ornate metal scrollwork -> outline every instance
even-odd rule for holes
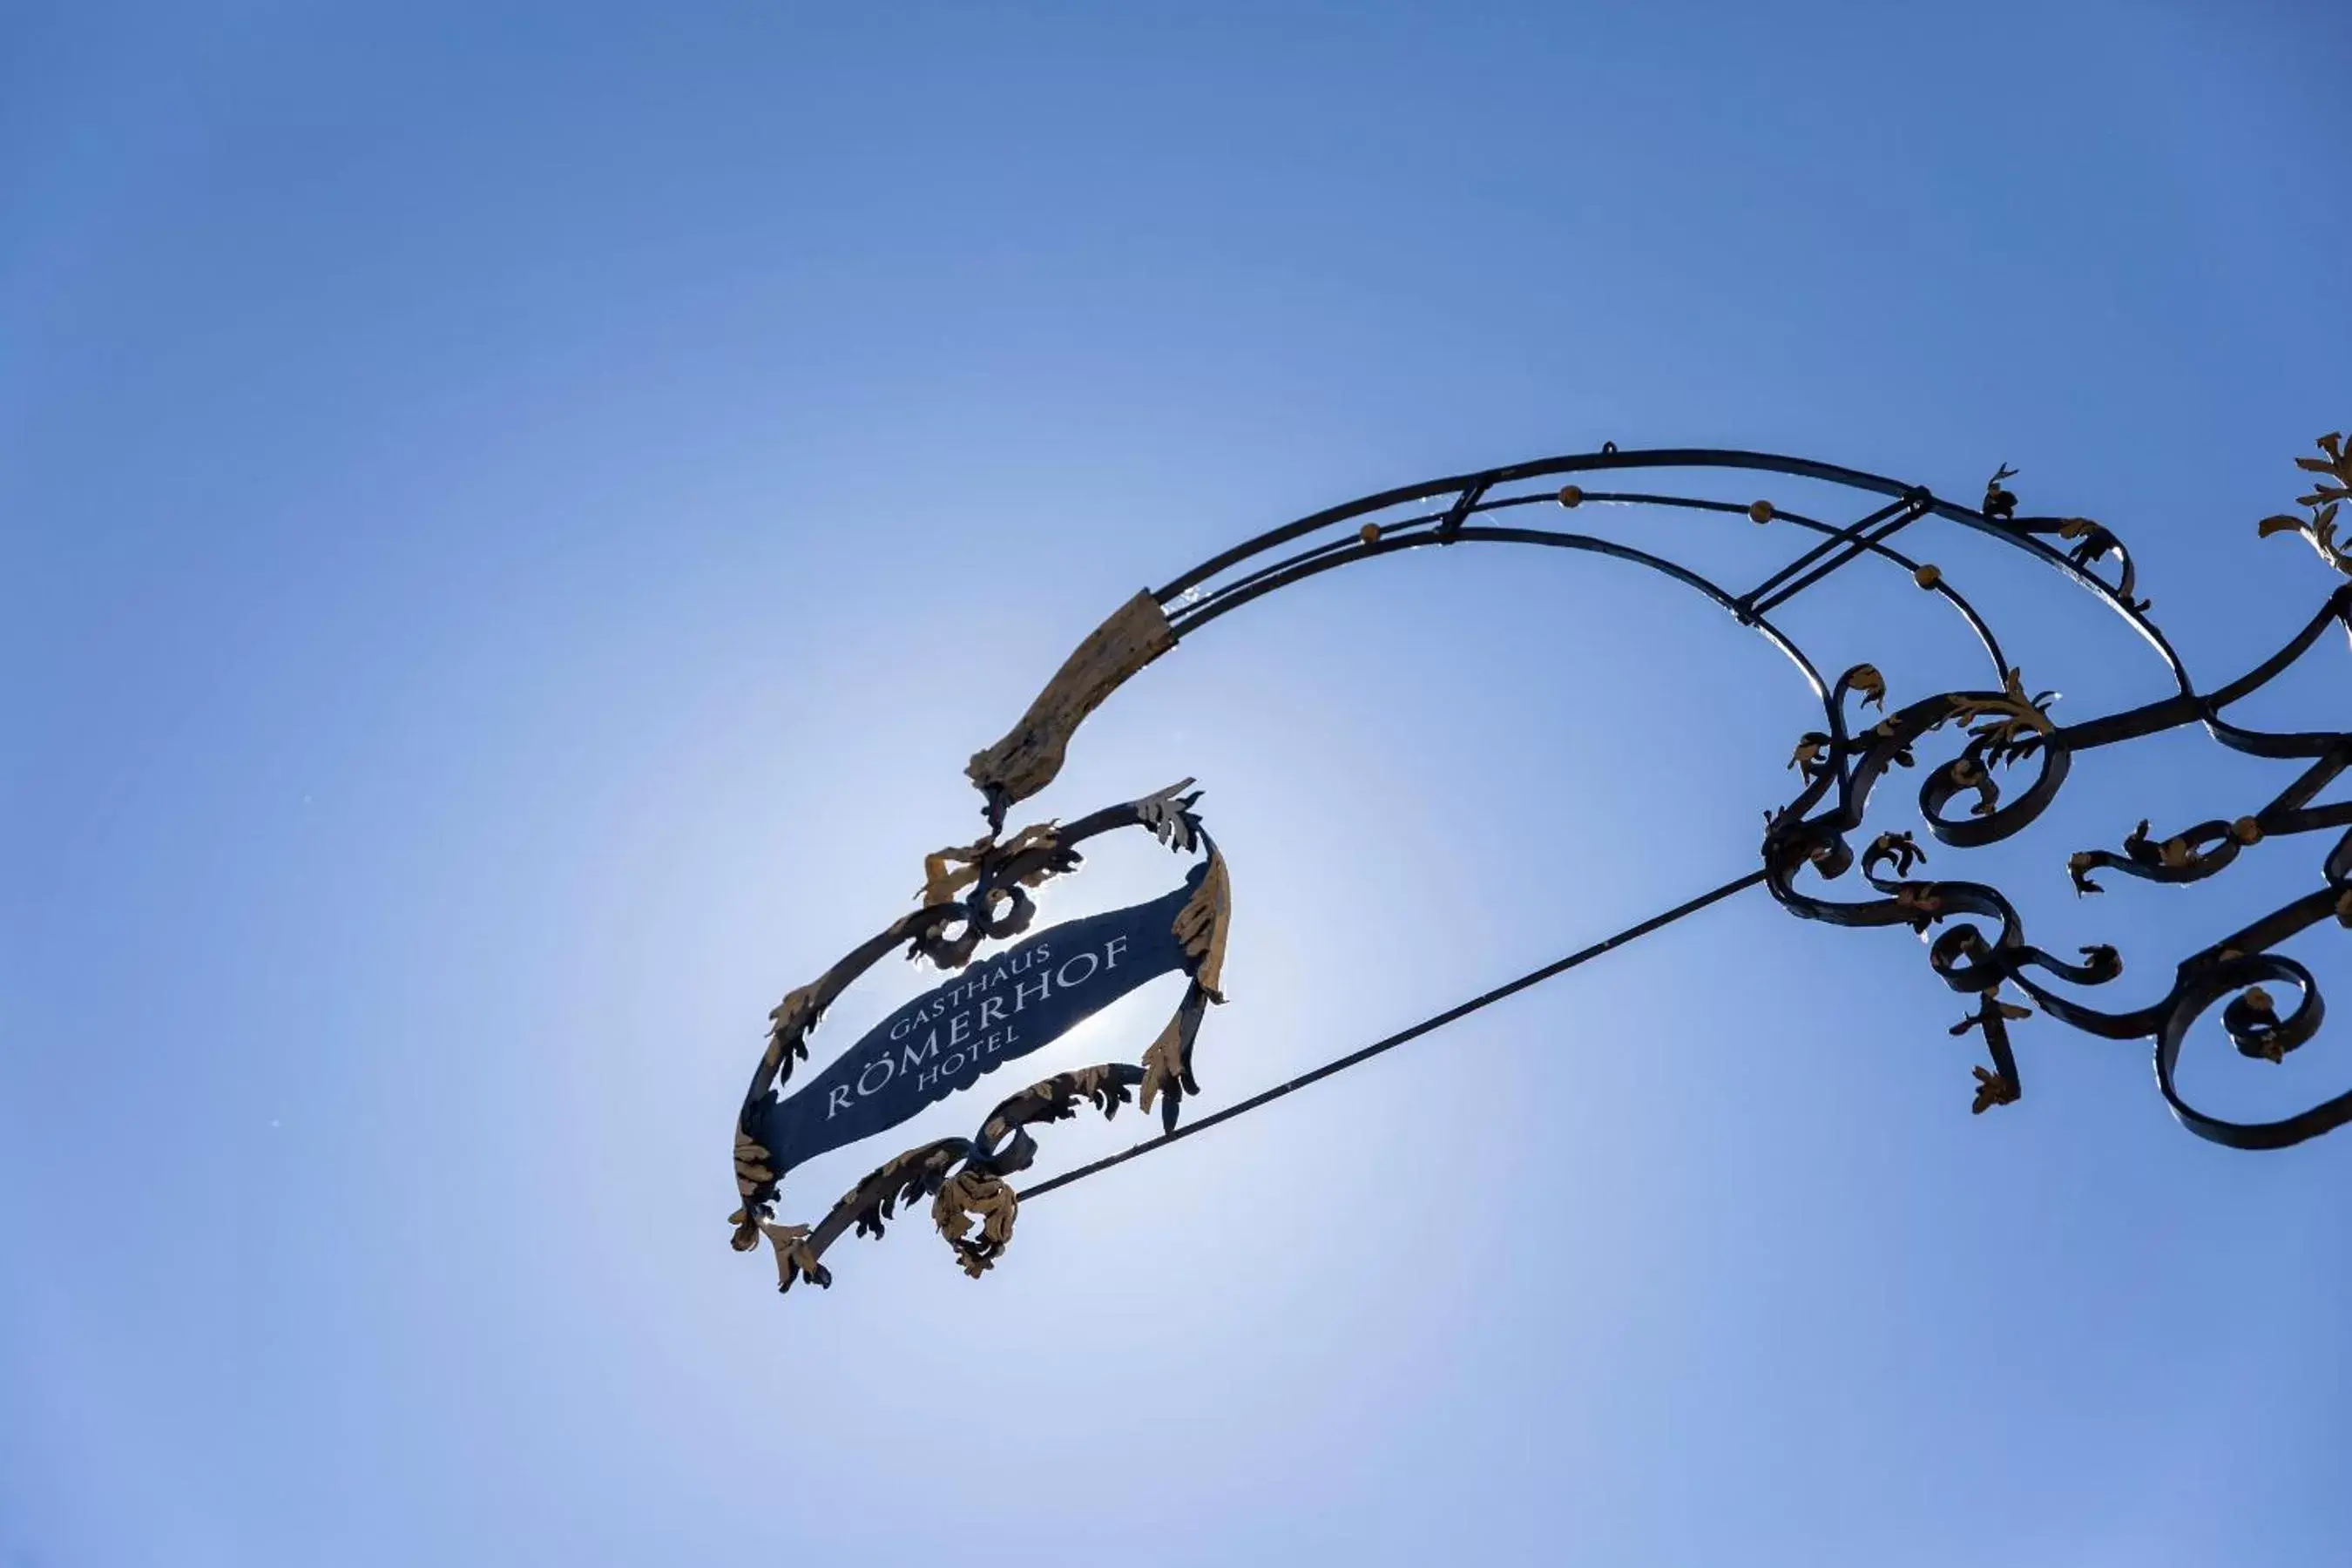
[[[2101,892],[2093,873],[2108,869],[2149,881],[2189,884],[2220,874],[2249,847],[2285,836],[2352,827],[2352,801],[2315,806],[2315,796],[2352,762],[2352,731],[2263,732],[2235,725],[2224,710],[2275,679],[2309,652],[2331,623],[2352,634],[2352,584],[2344,585],[2284,647],[2234,682],[2201,695],[2183,677],[2179,696],[2074,725],[2052,721],[2048,694],[2029,697],[2014,669],[2000,690],[1937,693],[1851,734],[1842,720],[1848,700],[1883,700],[1885,684],[1869,666],[1848,671],[1832,688],[1831,730],[1801,738],[1794,763],[1806,781],[1798,797],[1769,818],[1763,847],[1772,894],[1794,914],[1848,926],[1906,925],[1923,934],[1944,926],[1929,945],[1930,968],[1954,990],[1979,996],[1979,1007],[1953,1031],[1983,1030],[1994,1066],[1977,1068],[1976,1111],[2016,1100],[2022,1091],[2007,1026],[2032,1011],[2000,999],[2000,987],[2012,984],[2052,1017],[2104,1038],[2153,1040],[2158,1088],[2182,1123],[2210,1140],[2242,1148],[2287,1147],[2352,1120],[2352,1090],[2275,1121],[2242,1123],[2201,1111],[2182,1098],[2176,1073],[2191,1026],[2225,996],[2222,1027],[2242,1056],[2274,1063],[2315,1037],[2325,1002],[2307,967],[2270,949],[2329,920],[2352,927],[2352,831],[2324,856],[2312,890],[2179,962],[2168,991],[2151,1005],[2124,1012],[2101,1009],[2055,992],[2051,984],[2101,986],[2122,973],[2122,958],[2111,946],[2084,948],[2080,963],[2060,960],[2027,942],[2017,910],[1998,889],[1979,883],[1911,878],[1912,866],[1926,857],[1908,834],[1882,834],[1862,856],[1862,874],[1879,898],[1839,900],[1800,889],[1797,879],[1809,868],[1833,883],[1853,863],[1845,837],[1861,827],[1872,792],[1890,767],[1914,765],[1914,747],[1947,724],[1964,727],[1969,737],[1958,756],[1926,773],[1917,804],[1930,831],[1941,843],[1967,849],[2010,837],[2033,822],[2055,797],[2077,753],[2197,723],[2229,749],[2273,759],[2309,759],[2300,776],[2252,814],[2201,822],[2158,839],[2142,820],[2116,850],[2080,850],[2067,863],[2078,893]],[[2333,491],[2304,499],[2328,515],[2302,525],[2328,563],[2352,575],[2352,563],[2332,552]],[[2022,791],[2004,804],[2000,776],[2030,762],[2036,773]],[[2002,471],[1990,488],[1988,516],[2014,508]],[[2348,468],[2338,437],[2321,442],[2334,471]],[[2137,616],[2127,564],[2113,595]],[[2282,1016],[2266,984],[2292,987],[2295,1005]],[[1948,809],[1971,795],[1966,815]]]

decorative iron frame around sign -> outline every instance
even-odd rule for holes
[[[1185,1096],[1198,1092],[1192,1058],[1206,1005],[1223,1000],[1219,988],[1231,910],[1230,879],[1223,856],[1199,820],[1190,780],[1066,825],[1038,823],[1000,842],[996,834],[927,857],[919,909],[855,949],[813,984],[790,993],[772,1013],[769,1037],[737,1122],[734,1155],[742,1205],[730,1218],[738,1250],[771,1242],[783,1289],[798,1279],[830,1285],[823,1254],[846,1231],[879,1236],[899,1205],[932,1198],[932,1218],[970,1275],[985,1273],[1009,1241],[1018,1202],[1006,1178],[1030,1167],[1037,1149],[1030,1126],[1069,1118],[1088,1102],[1108,1118],[1135,1098],[1173,1129]],[[789,1099],[780,1094],[820,1017],[854,982],[898,949],[950,974],[967,973],[982,944],[1024,935],[1036,913],[1031,889],[1079,868],[1084,843],[1123,827],[1141,827],[1176,853],[1201,857],[1184,884],[1169,897],[1096,921],[1136,915],[1164,945],[1165,962],[1153,965],[1129,954],[1129,975],[1114,978],[1126,932],[1108,936],[1107,961],[1088,947],[1032,974],[1025,962],[1045,937],[1097,923],[1072,921],[982,966],[982,978],[1004,981],[1000,996],[946,994],[921,1016],[923,1028],[902,1035],[887,1021],[836,1063],[851,1069],[834,1084],[821,1079]],[[788,1166],[845,1142],[825,1136],[828,1123],[898,1079],[901,1094],[873,1131],[878,1133],[1018,1056],[1044,1047],[1129,986],[1175,968],[1188,976],[1178,1007],[1138,1063],[1110,1062],[1049,1076],[997,1104],[972,1137],[936,1140],[903,1152],[869,1173],[814,1225],[777,1225],[772,1213]],[[1052,1026],[1016,1045],[1001,1038],[1022,1022],[1028,989],[1050,1005],[1057,978],[1064,999]],[[940,1014],[951,1025],[942,1040]]]
[[[1877,784],[1934,735],[1952,731],[1958,754],[1925,771],[1916,796],[1926,827],[1941,845],[1964,851],[2011,837],[2042,814],[2081,754],[2193,724],[2232,751],[2300,766],[2267,803],[2158,836],[2144,821],[2115,847],[2076,852],[2068,866],[2078,893],[2099,893],[2098,873],[2185,884],[2220,874],[2252,845],[2308,833],[2352,829],[2352,801],[2317,798],[2352,762],[2352,731],[2259,731],[2225,712],[2295,666],[2336,624],[2352,635],[2352,581],[2338,586],[2280,648],[2225,685],[2200,689],[2150,615],[2129,552],[2111,530],[2086,518],[2021,515],[2004,464],[1972,506],[1881,476],[1782,456],[1706,449],[1619,451],[1530,461],[1386,491],[1319,512],[1246,542],[1123,605],[1081,644],[1007,736],[972,758],[966,773],[982,793],[990,832],[975,844],[931,857],[922,906],[780,1005],[737,1129],[737,1247],[772,1243],[782,1283],[829,1280],[821,1255],[848,1227],[878,1235],[896,1205],[931,1196],[935,1221],[970,1273],[984,1272],[1008,1242],[1018,1199],[1005,1180],[1034,1157],[1027,1125],[1071,1115],[1083,1100],[1111,1114],[1137,1086],[1175,1137],[1182,1098],[1197,1093],[1191,1052],[1202,1011],[1217,990],[1232,900],[1223,861],[1179,786],[1061,827],[1047,822],[999,842],[1007,812],[1053,782],[1081,721],[1132,676],[1223,616],[1319,574],[1381,556],[1474,544],[1534,545],[1608,557],[1658,572],[1700,593],[1785,654],[1822,705],[1822,727],[1800,737],[1792,761],[1802,786],[1766,820],[1759,871],[1630,932],[1637,935],[1759,879],[1790,914],[1848,927],[1906,927],[1927,938],[1930,969],[1975,1006],[1951,1033],[1981,1030],[1990,1064],[1975,1067],[1974,1112],[2016,1101],[2022,1090],[2010,1026],[2033,1011],[2004,994],[2010,987],[2052,1017],[2100,1038],[2152,1040],[2158,1088],[2179,1121],[2202,1138],[2240,1149],[2285,1148],[2352,1121],[2352,1089],[2273,1121],[2233,1121],[2184,1099],[2176,1074],[2191,1027],[2219,1004],[2222,1028],[2242,1057],[2275,1063],[2314,1038],[2325,1013],[2317,980],[2278,945],[2328,922],[2352,928],[2352,830],[2340,833],[2303,895],[2179,959],[2166,994],[2140,1008],[2107,1011],[2053,988],[2106,985],[2123,972],[2116,949],[2095,945],[2072,963],[2031,945],[2012,901],[1989,883],[1913,877],[1926,853],[1909,831],[1879,833],[1857,856],[1852,845]],[[879,1167],[813,1226],[773,1224],[778,1174],[761,1136],[815,1020],[850,981],[896,947],[958,972],[982,942],[1023,931],[1033,910],[1025,889],[1075,868],[1078,842],[1119,826],[1143,826],[1180,850],[1207,853],[1181,914],[1185,1000],[1138,1067],[1118,1062],[1049,1078],[999,1104],[975,1137],[927,1143]],[[2137,632],[2166,665],[2176,689],[2161,700],[2063,724],[2006,658],[1990,623],[1935,564],[1895,545],[1896,536],[1935,521],[2012,546],[2076,581]],[[1773,611],[1856,561],[1893,567],[1952,609],[1980,645],[1993,672],[1986,687],[1929,694],[1886,711],[1886,682],[1868,663],[1829,679],[1770,617]],[[1589,507],[1708,514],[1816,535],[1811,546],[1744,594],[1633,544],[1514,521],[1531,509]],[[2301,537],[2327,566],[2352,578],[2352,552],[2337,542],[2336,513],[2352,493],[2352,448],[2333,434],[2296,464],[2317,479],[2295,513],[2263,519],[2259,533]],[[1719,488],[1736,475],[1803,480],[1874,500],[1855,521],[1832,522],[1754,500],[1595,483],[1617,475],[1697,475]],[[1856,864],[1870,897],[1832,896]],[[2004,799],[2003,776],[2030,764],[2032,776]],[[2284,1012],[2270,987],[2294,994]]]

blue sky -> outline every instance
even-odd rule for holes
[[[981,1551],[1057,1563],[2340,1563],[2352,1557],[2345,1138],[2260,1157],[2205,1146],[2166,1116],[2144,1050],[2021,1025],[2024,1101],[1972,1118],[1961,1012],[1907,936],[1806,927],[1756,894],[1307,1094],[1031,1206],[1003,1265],[974,1284],[917,1223],[838,1249],[834,1290],[776,1296],[767,1262],[728,1250],[726,1131],[774,1000],[905,908],[926,852],[975,830],[963,760],[1002,732],[1068,647],[1129,595],[1288,517],[1400,482],[1612,441],[1792,450],[1971,495],[2006,460],[2030,510],[2095,515],[2130,541],[2160,618],[2208,685],[2252,665],[2335,584],[2306,550],[2252,531],[2298,489],[2289,458],[2344,423],[2346,16],[2326,4],[1883,6],[591,7],[10,6],[0,12],[0,1564],[917,1562]],[[1069,817],[1193,773],[1234,872],[1231,1001],[1202,1033],[1203,1108],[1223,1104],[1746,869],[1809,700],[1763,646],[1671,586],[1598,563],[1459,551],[1354,568],[1219,623],[1098,715],[1036,814]],[[2315,846],[2272,846],[2213,883],[2070,897],[2064,854],[2268,799],[2277,773],[2183,735],[2100,757],[2030,835],[1982,854],[2053,948],[2114,940],[2145,1000],[2175,959],[2307,879]],[[1961,541],[1936,548],[2075,716],[2160,694],[2161,668],[2076,591]],[[1906,696],[1975,677],[1955,627],[1849,573],[1790,618],[1828,666],[1872,658]],[[2342,726],[2340,646],[2270,710]],[[1042,1170],[1123,1144],[1127,1119],[1051,1130]],[[2208,1039],[2195,1071],[2232,1105],[2278,1093]],[[1107,852],[1072,911],[1166,874]],[[785,1194],[807,1218],[868,1162],[849,1154]],[[2322,1093],[2347,1073],[2326,1035],[2284,1069]],[[902,969],[857,1003],[873,1017],[922,983]],[[1767,540],[1690,536],[1747,572]],[[2343,974],[2340,931],[2296,950]]]

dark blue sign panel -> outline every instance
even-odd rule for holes
[[[1183,963],[1185,956],[1173,930],[1175,918],[1202,879],[1205,862],[1178,889],[1152,902],[1065,922],[962,971],[949,982],[905,1005],[795,1092],[769,1110],[757,1141],[766,1147],[776,1173],[900,1124],[948,1095],[971,1087],[1003,1063],[1042,1048],[1108,1004]]]

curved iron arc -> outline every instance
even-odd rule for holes
[[[1361,539],[1350,535],[1315,545],[1261,567],[1185,603],[1171,616],[1171,625],[1179,639],[1214,605],[1297,565],[1339,555],[1360,560],[1364,554]],[[1582,493],[1580,505],[1643,507],[1746,516],[1749,504],[1659,493],[1589,491]],[[1972,604],[1938,572],[1927,589],[1957,608],[2001,678],[2009,667],[1996,634]],[[1520,507],[1558,504],[1555,493],[1545,492],[1478,500],[1466,515],[1482,515]],[[1895,565],[1918,582],[1924,563],[1888,546],[1882,540],[1858,539],[1864,552]],[[1776,508],[1772,519],[1824,536],[1832,542],[1853,532],[1813,517]],[[1382,537],[1444,520],[1449,512],[1434,510],[1381,524]],[[1748,608],[1735,605],[1735,611],[1745,623],[1752,620]],[[1811,563],[1810,554],[1793,565]]]
[[[1853,559],[1870,554],[1908,565],[1918,586],[1934,590],[1957,608],[2006,680],[2005,657],[1989,622],[1937,569],[1886,547],[1888,536],[1929,516],[1945,518],[2007,542],[2091,592],[2141,634],[2165,661],[2179,696],[2195,696],[2187,669],[2131,595],[2133,570],[2128,553],[2107,529],[2083,519],[2014,518],[2015,498],[1994,477],[1982,508],[1964,508],[1916,485],[1812,460],[1726,449],[1675,448],[1627,452],[1606,448],[1597,453],[1539,459],[1391,489],[1312,514],[1229,549],[1159,589],[1139,594],[1082,644],[1012,731],[972,759],[966,772],[983,795],[991,828],[1001,828],[1009,805],[1040,792],[1056,774],[1078,724],[1126,679],[1208,623],[1267,594],[1344,564],[1420,546],[1483,540],[1561,546],[1609,555],[1662,572],[1704,592],[1744,623],[1756,626],[1798,665],[1819,698],[1825,694],[1820,672],[1763,614]],[[1747,595],[1735,596],[1699,574],[1637,547],[1558,531],[1506,529],[1475,522],[1476,517],[1548,499],[1529,494],[1493,494],[1496,487],[1582,472],[1662,469],[1761,471],[1879,495],[1889,503],[1843,529],[1759,500],[1746,506],[1702,497],[1609,492],[1603,504],[1651,505],[1722,513],[1743,509],[1759,524],[1788,519],[1824,540]],[[1409,504],[1443,499],[1445,504],[1398,519],[1364,521],[1352,537],[1323,539],[1268,562],[1263,558],[1307,536]],[[2112,556],[2122,562],[2121,582],[2110,584],[2089,567]],[[1556,494],[1562,505],[1582,505],[1583,490],[1571,484]],[[2044,533],[2080,541],[2068,554],[2044,541]],[[1202,593],[1213,578],[1254,562],[1254,567]],[[1832,707],[1826,715],[1832,734],[1843,721]]]
[[[1318,511],[1231,547],[1151,593],[1163,606],[1216,575],[1270,549],[1313,533],[1417,500],[1442,496],[1472,496],[1475,506],[1496,486],[1580,473],[1650,469],[1736,470],[1768,473],[1814,481],[1911,502],[1928,514],[1990,536],[2024,552],[2097,596],[2136,630],[2166,662],[2181,691],[2192,689],[2187,669],[2163,634],[2128,595],[2040,536],[2061,531],[2076,521],[2047,518],[2003,519],[1935,495],[1924,487],[1862,470],[1784,455],[1718,448],[1661,448],[1626,451],[1614,450],[1547,458],[1399,487]]]
[[[1372,542],[1359,542],[1343,551],[1299,561],[1234,594],[1204,605],[1175,628],[1180,638],[1225,614],[1276,590],[1354,562],[1414,549],[1465,542],[1522,543],[1594,553],[1633,563],[1662,574],[1704,595],[1745,625],[1754,627],[1795,665],[1817,698],[1826,700],[1829,686],[1811,659],[1792,639],[1764,617],[1748,613],[1729,592],[1700,574],[1632,546],[1591,536],[1542,530],[1462,524],[1447,534],[1433,530],[1383,535]]]

